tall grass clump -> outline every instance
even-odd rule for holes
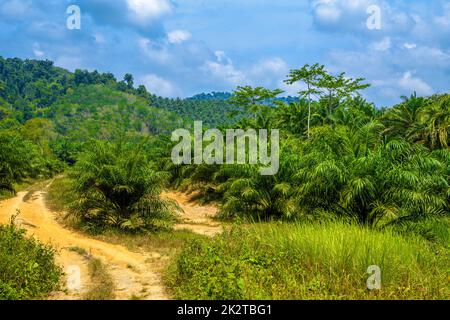
[[[275,223],[254,225],[247,227],[239,227],[214,239],[192,242],[178,257],[171,267],[168,276],[168,283],[176,297],[182,299],[447,299],[450,294],[448,283],[450,255],[447,248],[431,246],[421,237],[412,235],[405,237],[391,231],[376,231],[356,225],[351,225],[339,222],[331,222],[322,224],[289,224]],[[367,288],[368,267],[374,265],[379,266],[381,270],[381,289],[372,291]]]
[[[54,260],[55,252],[51,247],[40,243],[33,238],[29,238],[25,236],[26,231],[15,226],[13,221],[8,225],[0,225],[0,300],[19,300],[40,299],[45,297],[58,288],[58,284],[62,275],[62,269],[56,265]]]

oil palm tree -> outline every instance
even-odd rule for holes
[[[424,129],[421,133],[421,139],[423,143],[433,150],[443,148],[449,148],[450,142],[450,95],[446,95],[439,97],[437,97],[435,101],[422,110],[420,117],[420,121],[423,125]]]
[[[155,171],[151,166],[143,150],[143,143],[136,145],[121,140],[114,142],[90,141],[69,174],[73,184],[73,191],[76,195],[76,201],[71,205],[73,214],[95,227],[101,227],[110,226],[134,230],[159,228],[168,226],[173,220],[176,207],[174,203],[164,200],[160,196],[164,186],[164,182],[168,179],[168,173]]]
[[[386,127],[384,134],[389,138],[396,138],[401,137],[405,138],[409,141],[414,142],[418,141],[424,129],[423,122],[419,120],[421,113],[429,101],[422,97],[417,97],[416,93],[415,93],[409,97],[402,96],[403,101],[402,103],[393,108],[388,110],[385,115],[381,119]]]
[[[379,141],[380,127],[375,122],[360,129],[358,145],[367,140],[365,147],[351,148],[357,140],[351,131],[341,129],[321,128],[313,134],[311,143],[300,157],[301,168],[294,177],[297,188],[296,195],[299,207],[306,207],[313,211],[322,210],[335,213],[343,217],[350,217],[362,224],[370,226],[382,225],[429,215],[442,214],[448,209],[448,196],[449,180],[442,177],[446,168],[445,163],[431,154],[422,146],[402,140],[392,140],[387,143]]]

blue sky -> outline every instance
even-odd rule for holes
[[[335,73],[345,72],[351,77],[365,77],[373,86],[363,94],[379,106],[397,103],[402,95],[408,95],[415,91],[422,96],[450,90],[450,1],[436,0],[269,0],[60,0],[0,0],[0,52],[1,56],[53,60],[55,64],[73,71],[77,68],[113,72],[119,79],[127,72],[134,74],[136,84],[143,84],[152,92],[163,96],[184,97],[201,92],[228,91],[240,84],[282,89],[293,95],[300,87],[284,85],[283,81],[290,69],[299,67],[306,63],[324,63],[329,71]],[[79,5],[81,12],[81,30],[69,30],[66,25],[68,5]],[[366,24],[371,15],[366,9],[375,5],[381,12],[380,29],[369,29]]]

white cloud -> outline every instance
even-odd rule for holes
[[[168,33],[168,39],[169,43],[175,44],[179,44],[186,41],[190,39],[192,35],[191,34],[189,31],[183,30],[175,30]]]
[[[126,0],[128,8],[132,14],[132,18],[137,20],[138,24],[145,25],[151,22],[155,19],[167,14],[171,13],[173,8],[171,2],[167,0]]]
[[[331,6],[319,4],[315,9],[315,13],[318,19],[322,21],[335,22],[339,20],[341,16],[341,12],[338,8]]]
[[[405,73],[404,73],[403,77],[400,79],[399,84],[400,88],[401,88],[410,92],[417,92],[417,94],[422,95],[431,95],[433,92],[433,90],[430,85],[429,85],[423,80],[419,78],[414,78],[411,72],[409,71]]]
[[[407,42],[403,44],[403,48],[409,50],[411,50],[417,48],[417,44],[413,43],[409,43]]]
[[[155,42],[147,38],[139,38],[138,41],[138,45],[142,52],[150,59],[160,64],[165,64],[169,62],[170,60],[170,55],[167,48],[164,44]]]
[[[283,81],[286,77],[289,72],[289,68],[286,62],[282,59],[278,57],[270,58],[264,59],[258,62],[254,65],[250,67],[248,73],[248,77],[252,84],[256,86],[264,86],[270,88],[279,88],[283,86],[282,90],[291,89],[284,86]]]
[[[376,42],[371,45],[371,47],[373,50],[380,51],[386,51],[390,49],[392,45],[392,42],[390,37],[384,37],[380,42]]]
[[[379,5],[380,1],[376,0],[316,0],[311,2],[313,16],[316,26],[323,27],[337,31],[344,29],[345,30],[356,30],[366,26],[365,22],[368,16],[367,13],[367,8],[372,5]]]
[[[37,43],[36,42],[33,46],[33,53],[36,58],[40,59],[44,57],[45,53],[45,52],[40,49],[40,45]]]
[[[209,75],[213,77],[230,85],[235,86],[246,84],[247,80],[245,74],[240,70],[236,69],[232,61],[226,56],[225,52],[221,51],[215,51],[216,61],[208,61],[204,64],[203,69]]]
[[[165,79],[154,74],[149,74],[144,76],[141,81],[148,91],[154,94],[165,97],[176,97],[180,95],[178,88],[171,82]]]
[[[286,75],[289,69],[287,63],[282,59],[277,57],[277,58],[266,59],[259,62],[252,68],[252,73],[255,75],[265,75],[269,73],[269,74],[276,75]]]
[[[300,91],[306,90],[306,86],[304,83],[298,82],[291,85],[286,84],[282,79],[278,82],[277,88],[282,90],[285,92],[281,95],[286,96],[298,96]]]

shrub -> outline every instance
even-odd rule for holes
[[[33,238],[27,238],[25,235],[25,230],[17,228],[13,221],[8,225],[0,225],[0,300],[19,300],[43,298],[57,288],[60,278],[62,274],[62,270],[56,265],[54,259],[55,251],[49,246],[40,243]]]
[[[72,181],[72,191],[76,200],[71,204],[72,212],[83,221],[95,227],[115,227],[127,230],[147,230],[168,228],[174,220],[173,213],[177,206],[172,202],[164,200],[160,197],[164,185],[168,178],[166,173],[153,170],[143,150],[143,143],[139,144],[128,143],[121,141],[114,142],[92,141],[87,145],[85,150],[80,156],[76,164],[69,173],[69,177]]]

